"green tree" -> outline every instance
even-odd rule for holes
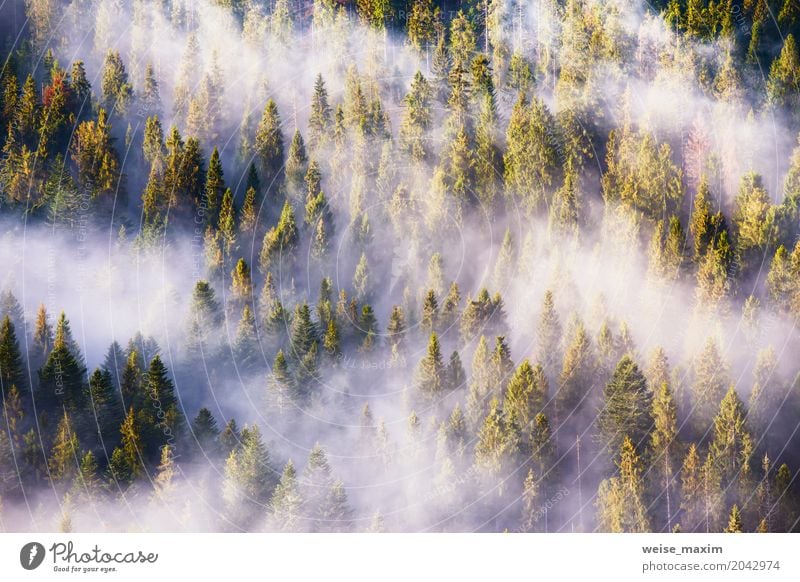
[[[132,86],[129,82],[127,73],[119,53],[120,52],[109,49],[105,57],[101,87],[102,95],[102,104],[107,110],[116,112],[119,116],[124,116],[131,104],[133,99],[133,90]]]
[[[598,516],[598,528],[602,531],[615,533],[628,532],[642,533],[650,531],[650,526],[645,499],[644,485],[642,477],[642,463],[632,440],[627,435],[622,439],[619,458],[617,462],[618,476],[602,481],[599,488],[597,498]]]
[[[785,39],[779,56],[772,62],[767,83],[767,96],[769,105],[773,107],[788,107],[793,110],[798,102],[798,74],[800,70],[800,58],[794,36],[790,33]]]
[[[431,0],[415,0],[412,4],[407,23],[407,31],[409,43],[418,51],[422,51],[426,50],[435,38],[435,31],[434,26],[435,12]]]
[[[691,393],[693,408],[694,426],[701,435],[712,425],[713,418],[724,395],[728,384],[726,366],[718,349],[717,343],[713,338],[709,337],[702,352],[696,358],[694,364],[694,378]]]
[[[547,200],[546,195],[547,188],[554,182],[556,167],[556,152],[549,132],[555,121],[542,101],[535,99],[530,103],[525,95],[521,93],[512,111],[506,136],[507,148],[504,157],[504,177],[507,190],[519,200],[523,207],[530,212],[540,209]]]
[[[308,168],[308,158],[304,141],[302,135],[299,130],[295,130],[289,149],[285,165],[285,177],[288,190],[291,194],[296,195],[301,191],[306,173]]]
[[[643,443],[650,426],[649,412],[651,404],[650,395],[644,375],[630,355],[624,355],[620,360],[610,380],[603,389],[603,404],[598,414],[598,426],[603,445],[612,452],[620,447],[624,438],[630,438],[639,443]]]
[[[426,141],[427,135],[432,125],[432,114],[430,101],[432,94],[432,90],[428,82],[420,71],[416,71],[408,93],[404,99],[405,108],[402,122],[400,126],[400,149],[416,161],[422,161],[428,158],[430,154],[430,147]]]
[[[284,469],[279,482],[274,491],[269,503],[270,521],[271,526],[274,530],[284,532],[294,532],[302,530],[305,525],[302,513],[304,501],[300,491],[295,468],[290,459]]]
[[[267,184],[278,178],[284,164],[284,140],[281,128],[281,123],[276,103],[271,98],[267,103],[256,131],[254,148],[261,164],[261,175]]]
[[[0,386],[4,391],[9,389],[14,384],[17,388],[24,391],[27,385],[25,371],[20,353],[14,325],[9,315],[5,315],[0,326]]]
[[[666,513],[666,519],[657,521],[666,525],[666,530],[671,532],[676,513],[675,481],[674,473],[678,465],[678,456],[679,444],[677,440],[677,410],[671,390],[666,382],[662,382],[655,392],[652,402],[651,414],[653,426],[650,436],[648,453],[649,463],[652,468],[653,474],[651,478],[659,495],[663,496]]]
[[[545,292],[537,330],[537,359],[542,362],[546,369],[550,367],[560,360],[561,326],[557,311],[555,308],[553,292],[549,290]]]
[[[735,479],[739,484],[749,476],[751,457],[753,453],[753,447],[752,438],[746,423],[747,413],[743,404],[732,385],[726,393],[719,406],[719,412],[713,420],[713,437],[709,449],[709,454],[712,458],[723,487],[727,487],[730,482]]]
[[[78,438],[68,413],[65,411],[59,422],[51,450],[48,464],[50,478],[54,485],[68,483],[73,479],[79,466],[79,449]]]
[[[284,204],[278,223],[265,234],[259,256],[259,264],[262,272],[266,273],[279,264],[291,266],[299,240],[299,235],[293,209],[288,200]]]
[[[738,505],[734,504],[731,510],[728,523],[725,529],[724,528],[724,533],[743,533],[742,517],[741,513],[739,509]]]
[[[226,515],[241,527],[250,523],[268,500],[275,485],[275,471],[272,467],[269,453],[263,441],[257,425],[242,428],[239,444],[232,450],[226,461],[223,482],[223,499]],[[236,432],[234,426],[232,432]]]
[[[327,140],[332,120],[331,110],[328,99],[328,93],[322,75],[318,74],[315,80],[314,91],[312,95],[311,112],[309,116],[309,147],[311,151],[315,150]]]
[[[414,382],[415,390],[424,398],[430,400],[437,400],[443,392],[445,379],[445,367],[441,351],[439,339],[435,332],[430,334],[426,356],[420,362],[415,373]]]

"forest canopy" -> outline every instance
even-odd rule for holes
[[[460,2],[425,0],[16,0],[0,5],[0,392],[0,531],[186,531],[787,532],[800,530],[800,392],[797,321],[800,312],[800,9],[796,0],[467,0]]]

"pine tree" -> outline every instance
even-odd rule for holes
[[[427,334],[429,334],[437,330],[438,316],[439,307],[436,295],[433,289],[430,289],[426,294],[423,303],[421,315],[420,326],[421,330]]]
[[[305,525],[302,514],[304,501],[300,493],[296,472],[290,459],[284,469],[279,482],[274,491],[269,504],[270,518],[270,525],[274,530],[282,532],[292,532],[301,531]]]
[[[400,147],[403,152],[410,156],[412,160],[419,162],[428,158],[430,154],[430,147],[425,140],[432,124],[432,115],[430,102],[432,90],[429,84],[421,72],[417,71],[413,79],[408,93],[404,99],[405,109],[400,129]]]
[[[771,64],[767,87],[768,104],[772,107],[787,107],[791,109],[798,104],[797,90],[798,76],[800,69],[800,57],[793,34],[789,34],[785,39],[780,55]]]
[[[449,330],[458,320],[460,315],[459,312],[461,297],[459,288],[456,282],[452,282],[448,292],[444,299],[440,313],[440,320],[442,329]]]
[[[642,464],[632,440],[624,435],[620,449],[620,455],[617,464],[619,475],[603,481],[600,485],[597,498],[598,516],[598,527],[601,531],[617,533],[626,532],[635,532],[640,533],[650,531],[650,524],[644,499],[644,486],[642,478]]]
[[[125,488],[133,481],[133,475],[130,467],[125,457],[125,454],[122,448],[118,447],[113,450],[108,466],[108,480],[112,486],[121,489]]]
[[[284,169],[287,187],[290,193],[296,196],[300,193],[308,167],[308,158],[303,138],[299,130],[295,130],[289,149]]]
[[[592,348],[590,339],[582,323],[580,323],[575,327],[574,337],[564,356],[561,372],[558,379],[558,390],[555,395],[555,402],[559,417],[559,421],[563,422],[580,408],[585,398],[590,394],[595,383]],[[545,313],[542,317],[544,322]]]
[[[133,95],[133,89],[128,80],[128,76],[121,58],[119,52],[109,49],[105,58],[101,88],[103,105],[107,110],[116,112],[119,116],[124,116],[132,103]]]
[[[41,304],[37,312],[32,341],[32,347],[29,354],[31,368],[36,369],[40,368],[46,360],[49,353],[53,346],[54,340],[53,330],[48,320],[48,315],[44,305]]]
[[[326,529],[323,515],[325,511],[328,492],[333,483],[330,467],[324,448],[317,442],[309,453],[309,457],[303,475],[301,490],[303,496],[306,500],[307,513],[316,517],[314,524],[314,530]]]
[[[174,386],[167,369],[157,354],[151,361],[144,382],[145,400],[144,409],[151,411],[154,416],[153,428],[158,428],[159,440],[163,439],[167,442],[150,441],[146,439],[143,443],[148,454],[157,454],[163,444],[171,444],[175,440],[181,438],[185,422],[174,392]]]
[[[157,81],[152,63],[147,63],[144,74],[144,79],[141,97],[142,106],[148,113],[157,114],[161,106],[161,101],[158,81]]]
[[[220,235],[221,235],[226,256],[230,256],[236,245],[236,217],[237,211],[234,202],[232,191],[228,188],[224,192],[221,203],[218,222]]]
[[[445,366],[443,360],[439,339],[435,332],[430,334],[426,356],[420,361],[415,374],[414,382],[415,390],[424,398],[430,400],[438,400],[445,387]]]
[[[481,336],[473,354],[469,392],[467,403],[467,415],[471,426],[476,427],[485,414],[485,409],[487,397],[490,391],[490,375],[489,360],[490,356],[487,342],[485,336]]]
[[[249,304],[245,304],[242,313],[237,329],[234,347],[235,353],[237,357],[237,363],[243,370],[248,371],[252,370],[258,363],[258,339],[256,330],[255,319]]]
[[[598,426],[603,445],[613,451],[621,446],[623,437],[633,439],[637,443],[643,443],[650,425],[649,413],[650,409],[650,396],[645,378],[634,361],[628,354],[621,358],[610,380],[603,389],[603,405],[598,414]]]
[[[5,391],[10,389],[13,384],[19,389],[24,391],[27,385],[26,377],[20,353],[15,331],[15,327],[8,314],[6,315],[0,324],[0,387]]]
[[[650,435],[648,456],[654,475],[651,479],[656,485],[656,489],[664,499],[666,510],[666,518],[664,522],[668,531],[672,530],[674,518],[677,513],[675,510],[676,504],[674,493],[674,473],[678,463],[677,453],[679,446],[677,439],[677,411],[671,390],[666,382],[662,382],[656,391],[652,403],[651,415],[653,423],[653,429]]]
[[[505,414],[513,417],[522,429],[527,429],[532,426],[535,417],[543,410],[547,395],[547,380],[542,367],[538,365],[534,368],[526,358],[518,367],[509,381],[503,404],[503,410]]]
[[[68,413],[65,411],[59,422],[48,462],[50,479],[54,485],[69,483],[75,475],[79,466],[79,449],[78,438]]]
[[[733,386],[731,386],[720,403],[719,412],[713,422],[713,437],[709,449],[709,455],[713,457],[715,467],[723,486],[727,487],[731,480],[735,479],[740,483],[748,477],[750,469],[750,459],[753,453],[753,443],[745,420],[747,413]]]
[[[172,506],[177,500],[178,490],[178,486],[176,482],[176,474],[180,471],[175,462],[175,456],[173,447],[169,445],[165,445],[161,448],[160,457],[160,462],[156,470],[156,474],[153,480],[153,487],[152,500],[166,506]]]
[[[70,412],[83,411],[85,402],[84,383],[85,369],[82,363],[82,357],[77,351],[77,347],[72,338],[68,320],[62,312],[56,328],[53,348],[49,355],[45,364],[39,372],[39,386],[36,399],[41,402],[43,410],[48,410],[57,402],[63,403]]]
[[[445,388],[448,390],[456,390],[466,386],[466,374],[460,357],[458,351],[452,351],[445,373]]]
[[[284,140],[281,128],[281,123],[276,103],[271,98],[267,103],[255,135],[255,151],[259,158],[261,166],[260,174],[266,183],[270,184],[278,178],[284,163]]]
[[[346,532],[352,530],[352,520],[353,512],[348,504],[346,491],[342,482],[336,479],[329,491],[321,512],[322,520],[321,518],[322,530],[332,532]]]
[[[258,218],[258,210],[256,207],[256,190],[252,186],[247,188],[241,209],[239,229],[242,234],[245,235],[245,240],[253,236]]]
[[[276,226],[269,230],[264,237],[259,257],[259,264],[262,272],[266,273],[274,267],[280,265],[291,266],[299,238],[296,220],[292,206],[287,199],[284,204],[280,217]]]
[[[207,223],[213,226],[217,225],[221,202],[226,190],[221,160],[218,149],[215,147],[212,152],[206,174],[204,194],[205,212]]]
[[[318,74],[315,80],[314,91],[312,97],[311,112],[309,118],[309,147],[312,152],[325,143],[332,122],[331,109],[328,100],[328,95],[322,75]]]
[[[412,5],[407,23],[408,42],[418,51],[422,51],[426,50],[434,39],[435,33],[434,27],[435,13],[431,0],[415,0]]]
[[[163,163],[166,153],[163,129],[160,121],[157,115],[146,118],[142,146],[142,153],[146,162],[152,166],[156,161]]]
[[[237,262],[235,267],[231,273],[231,292],[232,298],[236,305],[250,304],[253,298],[252,281],[250,269],[248,265],[241,257]]]
[[[738,505],[734,504],[731,510],[727,527],[725,528],[724,533],[743,533],[742,524],[742,517]]]
[[[216,421],[208,408],[202,407],[192,422],[191,432],[197,447],[198,452],[204,456],[211,458],[215,458],[219,452],[220,448],[220,433]]]
[[[89,391],[90,401],[94,416],[92,425],[97,427],[101,442],[107,447],[106,443],[112,443],[116,444],[118,427],[122,421],[124,409],[118,399],[117,393],[110,372],[97,368],[89,379]]]
[[[555,177],[556,152],[548,133],[548,128],[553,127],[555,122],[547,108],[542,101],[535,99],[530,103],[525,95],[521,93],[513,109],[509,123],[506,138],[508,146],[504,157],[505,179],[506,188],[518,199],[526,210],[530,212],[539,209],[546,200],[545,189],[551,185]]]
[[[249,427],[245,426],[242,430],[239,446],[232,450],[226,461],[223,484],[223,498],[226,514],[239,527],[247,526],[255,517],[255,512],[261,512],[275,486],[275,472],[271,465],[269,453],[262,440],[261,434],[257,425]]]
[[[761,176],[752,172],[742,177],[739,191],[736,198],[736,206],[733,218],[733,223],[736,229],[736,253],[739,260],[742,274],[749,274],[756,265],[760,265],[763,259],[763,255],[771,250],[773,243],[773,221],[771,200],[764,186]]]
[[[492,399],[489,405],[489,410],[478,433],[475,448],[475,465],[481,472],[491,476],[499,476],[503,470],[516,452],[514,442],[509,437],[505,420],[497,399]]]
[[[387,340],[390,346],[400,348],[405,342],[405,338],[407,327],[404,313],[401,306],[395,305],[392,309],[386,330],[387,336]]]
[[[97,461],[92,451],[87,451],[81,458],[79,467],[72,484],[69,494],[70,498],[78,502],[93,504],[101,500],[103,493],[103,485],[99,475],[99,469]]]
[[[539,482],[533,470],[530,468],[523,483],[522,505],[521,526],[522,531],[527,532],[535,531],[536,524],[538,520],[540,489]]]
[[[537,358],[547,369],[560,360],[561,325],[555,308],[553,295],[552,291],[549,290],[545,293],[537,331]]]
[[[353,286],[355,294],[355,298],[360,301],[368,301],[372,294],[372,286],[370,278],[370,274],[369,265],[366,254],[362,252],[361,256],[355,270],[353,281]]]
[[[291,403],[298,404],[302,404],[304,395],[299,389],[295,380],[290,371],[287,360],[282,350],[279,350],[275,358],[270,376],[268,380],[268,396],[272,405],[281,413],[285,412],[289,407]]]
[[[693,412],[695,428],[700,434],[704,434],[711,425],[719,404],[725,394],[726,386],[728,384],[726,368],[718,349],[716,341],[709,337],[703,350],[696,359],[694,365],[694,381],[692,387]]]
[[[4,433],[7,431],[7,435],[13,445],[19,446],[21,441],[22,424],[24,423],[25,416],[25,412],[19,390],[14,384],[7,390],[3,390],[4,394],[2,402],[2,413],[5,426]]]

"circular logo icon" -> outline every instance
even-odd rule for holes
[[[45,557],[45,549],[43,545],[37,542],[29,542],[23,546],[20,552],[20,562],[23,568],[27,570],[33,570],[40,566]]]

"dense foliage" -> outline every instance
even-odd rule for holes
[[[25,255],[24,273],[2,274],[7,288],[0,299],[0,529],[359,531],[790,531],[800,529],[800,388],[796,323],[800,311],[800,74],[800,10],[795,0],[674,0],[646,3],[605,0],[334,1],[24,0],[27,22],[11,14],[20,2],[2,5],[0,87],[0,244],[49,239],[69,263],[89,244],[106,251],[105,261],[143,268],[197,262],[194,278],[168,291],[171,307],[129,339],[103,329],[106,358],[88,357],[99,330],[74,332],[50,278],[52,257]],[[155,298],[121,283],[125,274],[110,269],[112,299],[137,314]]]

